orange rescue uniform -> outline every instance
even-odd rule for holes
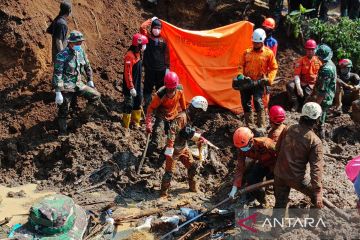
[[[250,48],[245,51],[240,58],[239,70],[239,74],[243,74],[245,76],[249,77],[253,80],[258,80],[267,77],[271,85],[274,80],[278,69],[278,65],[273,53],[270,49],[266,47],[262,47],[259,51],[254,51],[253,48]]]
[[[272,139],[276,144],[282,132],[287,126],[284,124],[279,124],[278,126],[277,124],[275,128],[271,128],[268,134],[268,138]]]
[[[239,188],[241,187],[243,175],[245,171],[245,161],[246,157],[253,159],[258,161],[263,167],[268,167],[272,172],[276,162],[275,142],[269,138],[265,137],[259,137],[253,139],[253,144],[250,150],[246,152],[239,150],[237,157],[238,163],[237,163],[233,185]]]
[[[156,111],[157,109],[156,114],[157,116],[164,120],[169,121],[174,119],[178,116],[179,112],[187,110],[186,109],[186,105],[184,93],[181,85],[179,85],[174,96],[170,99],[166,94],[166,89],[164,86],[159,89],[153,97],[151,102],[147,110],[146,122],[151,121],[151,117],[155,109]]]
[[[314,56],[310,59],[306,56],[304,56],[297,60],[295,64],[294,76],[295,75],[296,77],[296,75],[300,77],[301,85],[309,85],[313,86],[315,84],[319,70],[322,65],[322,63],[318,57]]]

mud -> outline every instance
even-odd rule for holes
[[[120,123],[122,111],[122,94],[119,86],[122,80],[122,58],[128,46],[129,40],[143,21],[155,15],[180,27],[199,30],[216,27],[241,20],[249,20],[254,22],[256,26],[260,25],[268,10],[259,5],[252,5],[244,1],[159,1],[156,6],[145,1],[73,0],[73,15],[68,21],[70,30],[76,28],[85,33],[87,53],[94,70],[94,82],[103,96],[102,100],[114,117],[109,117],[99,109],[89,123],[82,125],[78,123],[76,115],[70,123],[70,135],[61,138],[57,137],[57,128],[55,120],[56,108],[50,84],[52,71],[50,37],[45,31],[51,19],[55,17],[58,11],[58,1],[35,0],[30,2],[25,0],[2,2],[0,13],[0,125],[0,183],[5,186],[16,186],[36,182],[38,190],[51,190],[72,196],[78,203],[91,210],[98,210],[116,199],[118,205],[123,207],[132,205],[140,209],[151,207],[163,208],[165,214],[169,208],[178,209],[176,205],[169,206],[169,202],[178,202],[184,206],[199,207],[205,209],[215,202],[222,200],[230,191],[235,163],[235,150],[232,145],[232,134],[236,128],[243,125],[242,117],[217,107],[210,107],[208,111],[195,120],[196,125],[203,131],[206,138],[220,148],[218,151],[211,149],[207,160],[200,164],[200,193],[196,194],[187,192],[186,171],[179,163],[175,174],[169,201],[158,201],[160,182],[164,171],[162,149],[156,149],[148,154],[139,177],[136,172],[146,141],[144,125],[138,130],[130,129],[130,134],[126,134]],[[327,153],[343,156],[341,158],[325,157],[324,196],[340,208],[354,208],[356,199],[351,182],[347,180],[344,171],[344,166],[349,159],[360,154],[360,143],[359,131],[353,124],[349,115],[330,117],[327,126],[327,138],[324,144]],[[285,83],[293,77],[293,63],[302,53],[297,44],[286,38],[280,28],[274,35],[279,41],[278,57],[279,67],[277,82],[272,88],[270,105],[279,104],[286,107]],[[291,192],[291,206],[309,206],[309,199],[296,192]],[[313,233],[297,231],[283,236],[284,239],[313,237]],[[299,113],[288,113],[287,124],[296,123],[299,118]],[[273,194],[268,194],[270,206],[274,204]],[[84,101],[80,100],[80,107],[84,106]],[[97,23],[99,27],[99,33],[96,28]]]

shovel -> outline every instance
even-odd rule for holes
[[[144,150],[143,155],[141,160],[137,171],[137,175],[139,175],[145,159],[148,147],[150,141],[151,135],[149,132],[147,135],[146,145]]]

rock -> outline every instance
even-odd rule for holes
[[[7,193],[7,197],[10,198],[22,198],[26,197],[26,194],[24,190],[22,190],[18,192],[13,192],[11,191]]]

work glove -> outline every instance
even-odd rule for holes
[[[55,101],[56,104],[61,105],[63,102],[63,97],[61,92],[56,92],[56,96]]]
[[[146,131],[149,135],[150,134],[152,133],[152,127],[151,120],[147,121],[146,122]]]
[[[157,19],[159,18],[155,16],[151,18],[151,22],[152,22]]]
[[[295,76],[295,85],[297,93],[300,97],[304,97],[303,89],[301,87],[300,80],[299,76]]]
[[[94,82],[91,80],[87,82],[87,85],[92,88],[96,87],[94,86]]]
[[[137,93],[135,89],[133,87],[131,90],[130,88],[130,93],[132,97],[136,97],[137,95]]]
[[[316,208],[322,208],[324,207],[323,202],[322,193],[321,191],[315,194]]]
[[[233,186],[230,193],[229,194],[229,198],[230,196],[233,200],[234,199],[238,189],[236,186]]]

